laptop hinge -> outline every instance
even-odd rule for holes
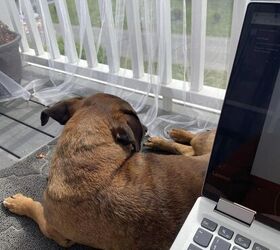
[[[224,199],[220,198],[217,204],[216,209],[216,210],[245,223],[249,225],[253,222],[256,213],[257,212],[250,209],[236,203],[231,202]]]

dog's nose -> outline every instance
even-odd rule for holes
[[[141,125],[143,126],[144,133],[146,134],[148,130],[148,129],[145,125]]]

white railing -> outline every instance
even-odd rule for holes
[[[142,39],[140,24],[138,0],[132,0],[126,1],[126,11],[128,31],[128,36],[130,40],[131,48],[132,69],[130,74],[124,72],[120,65],[120,60],[112,11],[112,5],[111,0],[98,0],[100,11],[104,11],[104,26],[106,37],[103,45],[106,49],[108,65],[105,65],[98,62],[96,50],[94,43],[94,35],[88,11],[86,13],[86,25],[84,45],[87,61],[81,60],[79,66],[73,66],[76,70],[76,74],[86,77],[90,77],[97,81],[105,84],[109,78],[111,82],[108,84],[117,84],[121,82],[122,86],[140,91],[145,91],[149,82],[148,76],[144,72],[144,67]],[[164,4],[161,4],[157,11],[159,25],[163,25],[165,28],[162,35],[165,39],[164,51],[160,52],[164,54],[164,60],[160,61],[158,66],[162,74],[158,76],[162,85],[160,94],[167,105],[172,105],[172,99],[188,102],[188,103],[214,109],[219,109],[223,101],[225,90],[219,89],[213,87],[205,86],[204,81],[206,26],[207,0],[192,0],[192,28],[191,43],[191,87],[187,89],[182,89],[182,83],[178,80],[172,79],[171,42],[170,7],[170,0],[164,0]],[[33,10],[30,0],[21,0],[22,6],[24,13],[31,40],[29,45],[27,37],[21,22],[18,9],[15,0],[0,0],[1,12],[6,14],[0,14],[0,18],[12,26],[14,30],[21,34],[22,38],[20,48],[24,57],[27,62],[34,63],[44,66],[48,66],[48,61],[50,57],[57,70],[65,70],[65,61],[60,59],[64,57],[59,52],[56,35],[55,25],[52,21],[47,0],[40,0],[41,4],[38,10],[39,14],[44,21],[46,32],[48,32],[49,42],[51,48],[49,54],[45,51],[35,19]],[[67,29],[67,40],[72,52],[68,56],[69,65],[66,69],[71,70],[71,62],[76,61],[77,57],[73,32],[65,0],[54,0],[61,29]],[[234,56],[247,3],[250,0],[234,0],[231,39],[230,59],[228,65],[228,72],[230,71]],[[80,15],[78,5],[80,0],[76,0],[77,14]],[[156,0],[157,4],[163,0]],[[187,93],[182,94],[183,90]]]

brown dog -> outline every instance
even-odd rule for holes
[[[4,204],[11,212],[32,218],[39,226],[44,235],[56,241],[59,245],[68,247],[75,243],[103,249],[168,249],[171,245],[183,222],[200,192],[211,149],[214,136],[214,132],[206,132],[195,136],[188,132],[180,130],[171,130],[170,135],[176,141],[189,144],[189,146],[157,138],[151,138],[146,144],[150,147],[160,148],[178,155],[164,155],[139,152],[145,131],[135,112],[128,103],[117,97],[105,94],[99,94],[86,98],[76,98],[61,102],[41,113],[41,120],[43,125],[47,123],[50,116],[62,124],[66,124],[57,144],[51,164],[48,183],[44,196],[43,204],[19,194],[6,198]]]

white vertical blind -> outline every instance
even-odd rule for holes
[[[35,18],[34,13],[30,0],[23,0],[21,1],[23,10],[27,23],[29,31],[31,35],[31,40],[34,47],[35,53],[36,55],[40,55],[44,54],[44,50],[39,32]]]
[[[133,74],[134,78],[140,78],[142,77],[144,73],[143,58],[143,54],[142,37],[140,24],[139,9],[139,1],[137,0],[128,0],[130,1],[126,1],[126,5],[127,21],[129,36],[131,46],[132,64]]]
[[[191,90],[196,91],[200,91],[204,84],[204,77],[205,55],[205,48],[206,30],[207,8],[207,0],[202,0],[198,1],[196,0],[192,0],[192,21],[191,44]]]
[[[96,48],[95,48],[93,32],[92,28],[91,23],[88,7],[87,1],[81,0],[76,0],[75,3],[76,3],[76,7],[79,18],[80,20],[81,18],[81,14],[85,14],[85,18],[84,16],[86,22],[85,26],[84,43],[84,47],[86,55],[87,63],[88,61],[88,66],[91,68],[97,66],[98,63],[97,58]],[[82,13],[81,12],[80,6],[84,8]],[[83,1],[85,2],[80,2]]]
[[[60,53],[58,48],[56,36],[49,9],[48,5],[47,0],[37,0],[37,4],[39,13],[43,20],[44,24],[44,32],[46,32],[45,38],[48,39],[47,43],[49,44],[50,48],[49,47],[49,52],[51,56],[52,59],[56,59],[60,57]]]
[[[116,15],[113,11],[112,4],[113,0],[98,0],[98,5],[94,5],[100,12],[101,20],[93,20],[101,23],[101,29],[94,27],[94,32],[102,31],[96,39],[98,46],[102,35],[102,45],[106,50],[107,61],[108,67],[102,64],[97,67],[97,59],[94,42],[95,34],[92,30],[89,13],[90,9],[86,2],[86,9],[85,13],[87,25],[83,42],[88,63],[82,62],[74,68],[71,64],[77,62],[78,58],[73,33],[76,27],[71,25],[67,6],[73,8],[73,3],[69,4],[67,0],[54,0],[60,26],[53,24],[50,14],[55,9],[49,8],[47,0],[36,0],[41,3],[38,9],[44,22],[45,31],[49,37],[51,59],[61,58],[54,61],[44,57],[36,57],[29,48],[17,8],[14,0],[3,0],[7,6],[15,30],[21,34],[23,38],[21,48],[27,60],[47,66],[52,62],[59,69],[73,73],[76,69],[79,74],[109,83],[116,84],[119,88],[126,87],[132,89],[144,91],[148,90],[151,94],[163,96],[163,104],[166,110],[172,106],[172,98],[210,107],[217,108],[213,103],[208,103],[208,100],[220,100],[221,98],[216,96],[217,89],[204,85],[205,43],[206,30],[207,0],[192,0],[192,29],[190,54],[187,58],[191,58],[190,74],[191,90],[181,86],[186,86],[183,81],[172,79],[172,63],[176,66],[175,64],[187,65],[186,60],[182,61],[182,57],[176,58],[177,54],[172,55],[172,45],[180,54],[182,50],[175,47],[182,38],[179,28],[171,35],[171,26],[175,20],[180,26],[182,21],[181,8],[169,0],[141,0],[117,0]],[[233,16],[233,26],[232,33],[233,39],[238,39],[239,34],[234,34],[235,18],[240,28],[243,20],[238,17],[238,3],[243,5],[241,9],[245,10],[244,0],[235,0],[235,10],[237,14]],[[65,50],[68,60],[64,61],[64,57],[59,53],[56,33],[63,35],[69,50]],[[125,68],[120,71],[120,56],[126,56],[131,48],[132,70]],[[128,30],[117,30],[124,24],[123,13],[126,9],[127,24]],[[80,4],[85,0],[75,0],[77,13],[81,22]],[[147,71],[144,75],[144,71],[144,61],[149,63]],[[117,16],[117,8],[122,8],[118,20]],[[120,51],[118,37],[123,42]],[[126,46],[127,39],[126,34],[129,38],[130,46]],[[178,73],[180,78],[183,74],[174,71],[174,77]],[[24,0],[26,9],[28,5],[28,0]],[[31,36],[37,35],[33,32],[27,34]],[[232,56],[237,48],[232,48]],[[34,18],[29,12],[30,20]],[[115,24],[113,14],[115,15],[116,22]],[[159,86],[157,82],[161,83],[161,89]]]
[[[25,32],[23,28],[22,24],[20,20],[19,14],[15,1],[8,0],[4,0],[6,1],[7,8],[8,7],[12,23],[13,23],[14,30],[21,35],[21,40],[20,45],[22,53],[23,52],[28,52],[30,48],[29,47]]]
[[[67,6],[65,0],[55,0],[55,4],[57,13],[59,19],[60,27],[62,31],[64,42],[64,46],[68,46],[68,48],[64,51],[66,51],[66,55],[68,58],[69,63],[76,63],[78,59],[72,28],[68,12]]]
[[[171,44],[171,29],[170,0],[157,0],[156,4],[158,13],[157,14],[157,27],[159,48],[158,53],[158,72],[159,80],[161,84],[167,84],[171,82],[172,78],[172,67]]]
[[[119,54],[116,35],[114,27],[114,22],[112,10],[112,4],[111,0],[99,0],[99,7],[101,20],[101,24],[103,27],[104,40],[105,44],[107,59],[108,66],[111,73],[116,73],[120,70]]]

